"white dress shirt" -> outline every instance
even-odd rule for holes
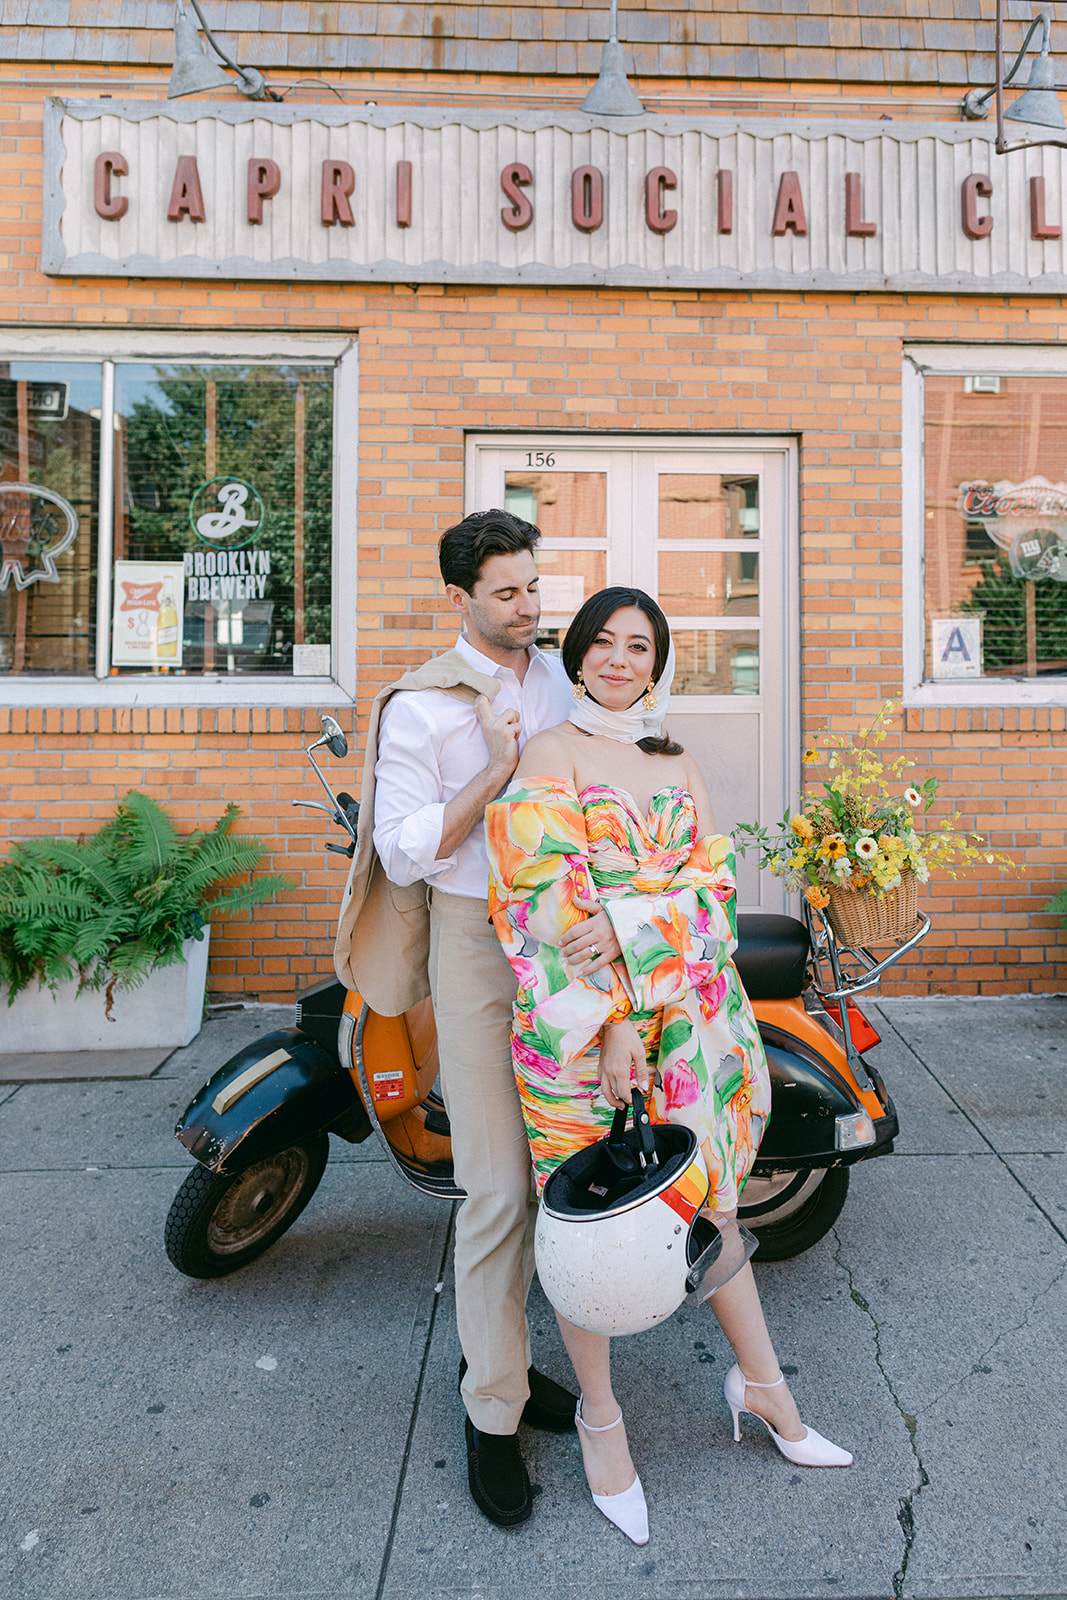
[[[488,764],[489,749],[472,703],[444,690],[399,691],[387,702],[380,725],[375,769],[374,844],[389,880],[403,887],[421,880],[447,893],[484,900],[488,892],[488,861],[482,824],[477,825],[451,856],[438,860],[445,807]],[[462,634],[455,647],[479,671],[498,680],[501,686],[490,704],[495,715],[510,709],[519,713],[521,724],[520,749],[531,735],[567,720],[571,704],[570,685],[559,659],[530,647],[528,668],[521,684],[512,669],[501,666],[472,647]]]

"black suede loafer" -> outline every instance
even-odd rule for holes
[[[530,1517],[533,1507],[529,1478],[514,1434],[503,1436],[479,1432],[468,1417],[465,1424],[468,1465],[468,1478],[471,1495],[481,1511],[498,1526],[508,1527],[519,1525]]]
[[[562,1433],[574,1431],[578,1397],[532,1366],[527,1370],[530,1394],[522,1413],[522,1421],[528,1425],[542,1430]],[[467,1370],[467,1361],[461,1357],[459,1372],[460,1387]]]
[[[575,1431],[575,1416],[578,1403],[577,1396],[531,1366],[528,1370],[530,1395],[523,1409],[522,1420],[530,1426],[543,1430],[562,1433]]]

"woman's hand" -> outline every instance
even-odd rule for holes
[[[609,965],[623,954],[609,918],[600,901],[575,894],[573,903],[578,910],[589,911],[591,915],[564,933],[560,941],[560,948],[564,957],[580,977],[587,977]]]
[[[619,1022],[606,1024],[602,1030],[599,1068],[601,1089],[607,1102],[616,1109],[630,1106],[633,1081],[647,1096],[652,1080],[652,1069],[646,1059],[643,1042],[635,1025],[629,1019]]]

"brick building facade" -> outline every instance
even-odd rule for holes
[[[173,53],[170,4],[3,4],[0,25],[0,262],[9,418],[0,440],[8,483],[34,467],[28,440],[62,459],[29,414],[31,386],[61,381],[64,360],[129,363],[130,400],[116,405],[116,450],[140,451],[119,474],[111,530],[163,526],[171,486],[150,476],[150,424],[179,415],[178,382],[199,386],[190,404],[233,408],[219,364],[278,349],[287,373],[345,368],[333,391],[333,579],[315,551],[315,451],[331,424],[304,422],[302,378],[245,421],[261,428],[298,406],[298,463],[281,488],[300,554],[273,554],[286,586],[267,620],[211,599],[186,601],[187,677],[105,668],[84,605],[69,605],[70,659],[32,657],[45,615],[7,586],[0,719],[6,837],[91,830],[131,786],[160,797],[184,826],[211,821],[234,799],[298,890],[214,936],[211,993],[281,1001],[328,970],[344,864],[322,854],[323,819],[290,803],[317,793],[301,750],[324,706],[360,739],[376,689],[454,637],[436,579],[435,541],[485,483],[503,483],[515,506],[543,504],[547,546],[574,521],[587,538],[562,561],[586,593],[622,568],[611,544],[617,478],[657,450],[661,549],[649,556],[682,630],[698,610],[678,574],[698,570],[712,624],[691,629],[706,694],[701,752],[722,718],[761,703],[757,674],[779,644],[797,715],[781,713],[792,790],[800,739],[866,722],[886,697],[905,701],[899,745],[1023,871],[1003,880],[990,870],[931,885],[923,900],[935,929],[889,989],[913,993],[1041,992],[1065,987],[1065,935],[1042,907],[1064,877],[1067,652],[1054,599],[1062,581],[1010,572],[982,521],[956,506],[961,483],[1067,479],[1057,442],[1067,376],[1057,362],[1067,326],[1063,286],[1011,289],[530,282],[332,281],[296,272],[238,278],[42,271],[44,97],[163,102]],[[634,86],[650,113],[746,117],[954,122],[964,88],[992,80],[990,27],[962,4],[925,0],[904,20],[847,0],[708,10],[622,3],[619,35],[635,59]],[[606,6],[292,5],[230,1],[207,8],[226,45],[296,106],[575,109],[598,70]],[[783,610],[750,622],[758,562],[725,549],[722,518],[733,516],[738,537],[761,526],[744,497],[771,451],[781,459]],[[977,680],[936,679],[929,660],[928,622],[982,617],[984,668]],[[211,424],[207,456],[185,453],[189,485],[240,468],[215,457]],[[296,650],[320,647],[331,640],[333,672],[294,671]],[[575,449],[574,470],[547,486],[536,456]],[[689,473],[716,483],[706,523]],[[678,551],[687,527],[721,548]],[[1048,550],[1057,551],[1055,509],[1043,504]],[[732,773],[710,770],[713,791],[730,792]],[[907,677],[909,630],[922,682]],[[221,89],[197,111],[238,101]],[[356,788],[354,759],[334,779]],[[1048,214],[1062,216],[1052,173]],[[82,529],[100,529],[87,499]]]

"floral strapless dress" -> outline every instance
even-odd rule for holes
[[[657,792],[645,817],[625,790],[594,784],[577,793],[572,785],[548,778],[517,779],[486,811],[490,915],[518,982],[512,1029],[513,1061],[539,1189],[564,1159],[605,1135],[614,1113],[598,1087],[599,1040],[603,1024],[628,1018],[636,1025],[655,1073],[653,1119],[687,1125],[697,1134],[711,1178],[710,1208],[730,1212],[751,1168],[770,1109],[770,1081],[756,1021],[730,956],[736,945],[736,892],[732,843],[724,834],[697,839],[696,805],[687,790],[674,786]],[[558,948],[561,935],[589,915],[573,906],[575,893],[588,897],[592,886],[610,917],[623,957],[589,978],[575,975]]]

